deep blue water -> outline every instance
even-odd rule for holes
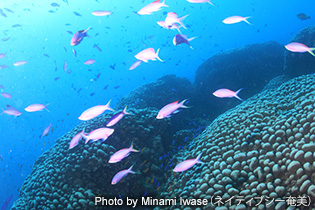
[[[12,99],[0,98],[0,107],[4,108],[8,104],[22,111],[22,115],[15,118],[4,114],[0,116],[0,136],[1,142],[0,153],[4,159],[0,161],[0,181],[2,188],[0,195],[0,207],[9,195],[13,195],[10,205],[18,198],[18,191],[37,157],[54,144],[55,140],[79,123],[78,116],[87,108],[100,104],[105,104],[112,98],[112,107],[122,97],[137,87],[167,74],[175,74],[193,81],[196,69],[204,61],[218,52],[253,43],[260,43],[273,40],[285,45],[300,30],[315,23],[315,2],[311,0],[296,1],[290,0],[267,0],[261,1],[245,0],[241,1],[221,0],[213,0],[214,6],[207,4],[192,4],[182,0],[169,0],[165,3],[170,6],[151,15],[139,16],[133,13],[152,1],[109,0],[89,1],[71,0],[67,3],[62,1],[22,1],[1,0],[0,7],[7,17],[0,16],[0,52],[7,55],[0,60],[0,65],[7,65],[8,68],[0,69],[0,84],[6,88],[1,91],[12,94]],[[155,23],[166,18],[165,12],[175,11],[179,16],[190,15],[183,21],[187,29],[181,29],[183,34],[199,37],[192,41],[193,51],[186,45],[173,46],[172,40],[177,31],[163,29]],[[142,64],[133,71],[127,70],[136,59],[134,55],[148,47],[161,48],[159,56],[166,62],[151,61],[147,64]],[[92,26],[88,33],[90,37],[85,38],[80,45],[74,47],[70,45],[71,35],[67,31],[74,33]],[[244,22],[232,25],[222,24],[223,19],[231,15],[253,16],[248,20],[254,25],[249,25]],[[50,112],[45,111],[32,113],[25,112],[23,108],[34,103],[49,104],[48,108]],[[90,13],[95,10],[113,10],[113,15],[105,17],[96,17]],[[55,129],[44,138],[39,137],[50,122]],[[295,16],[302,12],[311,16],[310,20],[302,21]],[[28,63],[19,67],[12,64],[20,60],[24,60]],[[88,66],[83,64],[88,59],[95,59],[96,63]],[[71,73],[64,72],[63,67],[65,60]],[[77,50],[78,55],[75,59],[71,49]],[[98,45],[102,52],[93,47],[94,43]],[[58,3],[59,7],[50,6],[53,2]],[[99,73],[99,79],[94,80]],[[77,16],[74,11],[82,15]],[[21,26],[11,27],[17,24]],[[115,66],[114,70],[109,66]],[[5,9],[10,9],[13,13]]]

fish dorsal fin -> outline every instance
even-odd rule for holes
[[[172,104],[178,104],[179,100],[176,101],[171,103]]]
[[[155,0],[157,1],[153,1],[152,4],[156,3],[160,3],[160,0]]]

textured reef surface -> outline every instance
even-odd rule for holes
[[[296,209],[296,206],[287,206],[287,198],[291,196],[296,198],[300,197],[307,197],[307,205],[311,199],[311,206],[300,205],[298,209],[309,209],[314,208],[315,194],[315,109],[315,75],[304,75],[288,81],[277,88],[268,89],[256,95],[234,108],[221,115],[200,135],[191,142],[189,149],[183,150],[176,156],[185,159],[195,158],[201,153],[201,160],[205,164],[198,164],[191,170],[181,173],[174,174],[168,178],[168,189],[160,195],[164,198],[203,198],[214,201],[216,196],[222,197],[222,204],[220,208],[210,203],[200,209],[231,209],[248,209],[244,203],[251,200],[251,209]],[[182,205],[169,209],[196,209]],[[245,200],[238,206],[237,196]],[[253,197],[265,197],[259,205],[260,200]],[[228,199],[231,199],[231,206]]]
[[[285,74],[292,76],[299,76],[299,75],[315,73],[315,66],[314,57],[310,54],[306,52],[307,53],[294,53],[286,50],[285,55]],[[297,42],[302,43],[307,46],[311,47],[315,46],[315,39],[314,41],[315,33],[315,26],[311,26],[302,30],[292,38],[291,42]]]

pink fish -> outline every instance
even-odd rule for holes
[[[153,13],[154,12],[158,11],[163,7],[169,7],[165,4],[165,0],[161,3],[161,1],[159,0],[157,0],[145,6],[136,13],[139,15],[149,15]]]
[[[244,100],[242,99],[238,96],[238,94],[243,88],[240,89],[236,91],[237,92],[227,89],[221,89],[217,90],[212,94],[215,96],[221,98],[230,98],[234,97],[242,101]]]
[[[175,35],[173,39],[173,43],[175,46],[183,43],[187,44],[191,49],[193,49],[189,42],[196,38],[197,37],[188,38],[187,35],[180,34],[176,34],[178,35]]]
[[[189,159],[182,162],[176,165],[176,167],[172,170],[175,172],[182,172],[187,170],[194,166],[197,163],[203,163],[205,162],[200,161],[201,154],[199,154],[196,159]]]
[[[11,99],[12,97],[13,96],[9,93],[3,92],[0,94],[5,98]]]
[[[110,104],[111,100],[105,105],[98,105],[90,108],[86,110],[80,115],[78,119],[81,120],[86,121],[92,119],[97,116],[98,116],[103,113],[103,112],[107,110],[114,111],[110,106]]]
[[[214,6],[214,4],[209,1],[211,0],[187,0],[188,2],[193,3],[208,3]]]
[[[175,113],[174,114],[179,112],[178,108],[190,108],[184,105],[184,103],[188,100],[186,99],[182,101],[183,102],[177,103],[180,101],[176,101],[165,106],[161,109],[156,117],[156,119],[162,119],[167,117],[171,117],[171,114]]]
[[[75,33],[72,38],[70,42],[70,43],[72,46],[76,46],[76,45],[80,44],[84,37],[87,37],[87,34],[88,30],[92,27],[90,26],[85,30],[81,30]]]
[[[246,22],[247,24],[251,25],[251,23],[249,23],[247,19],[252,17],[248,16],[249,17],[236,16],[232,16],[230,17],[229,17],[223,20],[222,22],[226,24],[231,24],[238,23],[242,21]]]
[[[138,67],[142,62],[141,60],[139,60],[135,61],[130,67],[129,70],[132,70]]]
[[[49,132],[52,125],[51,126],[51,122],[44,130],[42,134],[42,137],[46,136]]]
[[[23,65],[27,63],[27,61],[18,61],[13,64],[15,66],[19,66]]]
[[[73,148],[78,144],[82,137],[83,131],[82,131],[78,133],[72,138],[70,142],[69,149],[72,149]]]
[[[127,107],[127,105],[124,110],[118,113],[111,117],[111,118],[107,124],[106,126],[109,127],[114,125],[120,121],[123,117],[125,114],[131,114],[126,111]]]
[[[165,24],[165,28],[166,26],[169,30],[173,25],[173,24],[177,23],[181,25],[182,27],[186,29],[185,25],[182,23],[183,19],[184,19],[190,14],[184,15],[186,16],[178,17],[178,15],[174,12],[169,12],[167,15],[167,16],[164,22]]]
[[[114,176],[111,182],[112,185],[114,185],[118,183],[119,181],[130,173],[136,174],[134,173],[136,172],[132,171],[133,165],[128,169],[126,169],[119,172]]]
[[[95,60],[91,59],[89,59],[84,62],[85,65],[89,65],[95,63]]]
[[[6,55],[7,54],[1,53],[0,54],[0,59],[4,58]]]
[[[290,51],[293,52],[298,52],[302,53],[304,52],[308,52],[312,55],[315,56],[313,52],[311,51],[315,51],[315,48],[311,48],[306,46],[306,45],[300,43],[294,42],[287,44],[286,46],[285,44],[285,48]]]
[[[112,11],[98,10],[94,11],[91,13],[95,16],[105,16],[112,15]]]
[[[114,129],[103,127],[104,128],[99,128],[90,132],[89,134],[84,134],[86,133],[82,132],[82,136],[85,140],[85,144],[86,144],[91,140],[96,141],[100,139],[101,139],[103,143],[109,136],[113,134],[114,130]]]
[[[7,105],[7,109],[5,110],[2,109],[3,112],[1,114],[5,113],[5,114],[14,116],[16,117],[21,115],[22,113],[20,111],[13,107],[9,105]]]
[[[116,152],[111,156],[109,161],[107,162],[111,163],[115,163],[119,162],[126,157],[132,152],[139,152],[139,150],[135,150],[133,147],[133,144],[130,144],[132,145],[128,148],[122,149]]]
[[[50,104],[45,105],[41,104],[32,104],[28,106],[25,108],[25,111],[30,112],[42,111],[43,109],[47,110],[49,113],[49,110],[47,108],[47,106]]]
[[[144,50],[143,50],[134,56],[137,58],[137,59],[147,63],[150,60],[154,60],[158,59],[159,61],[164,62],[164,61],[159,58],[158,54],[160,49],[157,50],[155,54],[155,50],[152,48],[148,48]]]
[[[157,24],[162,27],[162,28],[175,30],[176,29],[180,34],[181,32],[179,28],[180,26],[176,23],[174,23],[169,27],[166,26],[165,21],[157,21]]]

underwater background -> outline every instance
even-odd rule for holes
[[[186,78],[193,84],[198,67],[211,57],[219,53],[246,45],[275,41],[284,47],[300,30],[315,24],[314,15],[315,2],[311,0],[295,1],[278,0],[252,1],[247,0],[241,1],[213,0],[214,6],[207,4],[193,4],[183,0],[170,0],[165,2],[168,6],[150,15],[141,16],[134,13],[152,1],[105,0],[93,1],[72,0],[64,1],[15,1],[4,0],[0,1],[1,21],[0,53],[6,54],[0,61],[0,83],[4,88],[0,91],[10,93],[13,98],[0,97],[0,107],[5,109],[8,104],[21,111],[23,115],[15,117],[4,114],[0,115],[0,137],[1,141],[0,154],[0,180],[2,188],[0,195],[0,206],[9,196],[13,195],[9,208],[18,197],[18,193],[26,178],[31,172],[36,159],[55,144],[57,139],[82,122],[78,118],[83,111],[93,106],[106,103],[111,99],[111,107],[115,108],[119,101],[133,90],[168,74]],[[171,41],[178,31],[162,29],[156,22],[165,19],[167,12],[176,12],[180,17],[189,14],[183,21],[187,28],[180,31],[189,37],[197,37],[191,44],[193,50],[184,44],[175,47]],[[135,54],[149,47],[160,48],[159,57],[166,62],[148,61],[130,72],[129,67],[136,61]],[[248,20],[252,25],[243,22],[231,25],[223,24],[222,20],[231,15],[252,16]],[[78,46],[70,46],[70,40],[75,32],[89,28],[88,35]],[[33,103],[49,104],[44,111],[31,113],[24,111],[25,107]],[[104,10],[113,11],[111,16],[99,17],[90,14],[96,10]],[[184,110],[180,114],[197,111],[193,107],[198,105],[188,102],[191,109]],[[52,128],[47,136],[42,137],[43,130],[51,123]],[[211,119],[205,115],[202,129],[211,124]],[[165,94],[162,98],[166,101],[160,108],[174,100]],[[301,13],[309,15],[311,19],[301,20],[297,15]],[[118,144],[116,149],[130,146],[130,140],[124,144]],[[90,65],[83,64],[87,59],[95,59],[95,63]],[[14,63],[22,60],[28,62],[24,65],[15,66]],[[233,80],[229,74],[224,74],[223,80]],[[244,87],[226,87],[218,86],[217,89],[224,88],[238,89]],[[183,97],[175,99],[180,101],[186,99],[185,93],[180,93]],[[206,97],[214,97],[211,92],[205,92]],[[219,100],[233,100],[237,104],[242,103],[233,98]],[[122,110],[127,103],[120,106],[118,110]],[[77,57],[73,54],[72,49],[76,49]],[[63,66],[67,63],[66,72]],[[260,81],[249,81],[254,84]],[[170,145],[174,139],[169,139]],[[257,65],[264,65],[258,61]],[[132,140],[133,136],[127,136]]]

